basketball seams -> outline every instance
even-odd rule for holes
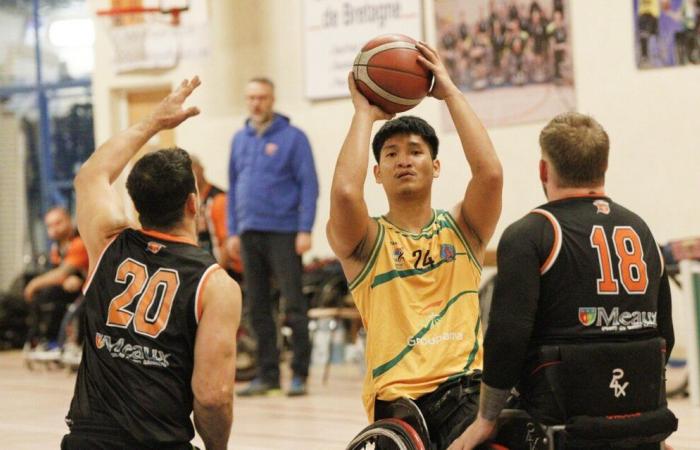
[[[409,75],[426,80],[429,80],[430,78],[416,73],[398,69],[393,67],[381,65],[357,64],[356,67],[363,67],[387,70],[403,74]]]
[[[383,44],[373,48],[365,51],[361,51],[356,58],[355,64],[366,64],[375,55],[386,51],[398,49],[405,49],[414,51],[418,52],[414,44],[409,43],[405,42],[390,42],[392,43]]]
[[[371,90],[376,94],[386,100],[402,106],[416,106],[423,98],[414,99],[410,99],[397,96],[387,91],[378,85],[369,75],[366,66],[358,66],[358,74],[357,79],[363,82]]]
[[[353,62],[352,72],[360,92],[373,104],[390,113],[403,112],[419,104],[429,91],[432,74],[416,60],[420,54],[413,39],[402,35],[389,35],[378,37],[366,44],[356,56]]]

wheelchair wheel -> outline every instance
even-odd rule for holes
[[[345,450],[425,450],[425,446],[416,432],[409,424],[399,419],[382,419],[370,425],[361,431],[351,442]]]
[[[237,333],[236,371],[236,381],[248,381],[253,379],[257,372],[257,343],[255,339],[248,331],[245,325],[242,325],[239,329]]]

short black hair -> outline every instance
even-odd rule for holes
[[[403,134],[415,134],[420,136],[426,141],[430,148],[432,160],[437,158],[439,144],[439,140],[432,126],[428,124],[425,120],[415,116],[403,116],[386,122],[375,135],[372,144],[373,153],[376,161],[379,162],[381,150],[386,140],[396,135]]]
[[[144,156],[135,164],[128,177],[126,185],[130,196],[139,215],[139,219],[144,228],[168,229],[178,224],[184,217],[184,207],[189,193],[196,193],[196,184],[192,168],[192,162],[187,152],[179,147],[157,150]]]

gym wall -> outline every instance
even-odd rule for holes
[[[201,107],[202,115],[176,130],[176,143],[201,157],[210,179],[226,187],[230,139],[234,131],[242,126],[246,113],[242,91],[248,78],[264,74],[276,82],[276,109],[307,133],[313,146],[321,187],[312,256],[330,255],[324,229],[329,209],[329,192],[335,160],[353,112],[349,99],[309,102],[304,97],[301,1],[279,0],[208,0],[211,37],[209,57],[181,61],[175,70],[115,76],[110,65],[110,47],[103,20],[96,21],[96,67],[93,82],[96,141],[101,142],[126,125],[120,105],[124,90],[175,85],[183,78],[198,74],[204,82],[190,102]],[[700,150],[696,134],[700,88],[700,67],[692,66],[638,72],[634,58],[632,1],[587,0],[570,2],[577,102],[579,111],[593,115],[606,127],[611,139],[611,156],[606,189],[611,197],[645,217],[659,241],[699,234],[700,214],[696,197],[700,189]],[[505,227],[545,200],[536,174],[539,156],[538,135],[545,122],[489,130],[505,170],[504,209],[493,243],[493,248]],[[429,98],[409,113],[424,117],[436,127],[441,139],[442,174],[434,186],[434,206],[444,208],[452,207],[461,197],[470,175],[456,133],[442,130],[440,104]],[[365,192],[371,215],[384,214],[387,206],[381,187],[375,184],[370,170]],[[434,19],[431,1],[424,1],[426,40],[434,42]]]

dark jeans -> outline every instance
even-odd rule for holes
[[[36,341],[43,339],[50,340],[56,340],[67,306],[80,295],[80,292],[71,293],[64,290],[60,285],[45,288],[40,290],[35,293],[30,304],[29,327],[27,342],[36,343]]]
[[[308,303],[302,292],[302,268],[301,257],[295,253],[295,245],[296,233],[250,232],[242,233],[241,240],[242,254],[246,287],[246,302],[250,302],[251,323],[258,340],[258,357],[259,367],[258,376],[267,382],[275,384],[279,383],[280,372],[279,367],[279,350],[277,344],[277,327],[274,319],[270,284],[273,277],[285,302],[286,323],[293,331],[292,342],[293,355],[292,366],[293,373],[305,379],[308,375],[311,348],[308,329]]]

